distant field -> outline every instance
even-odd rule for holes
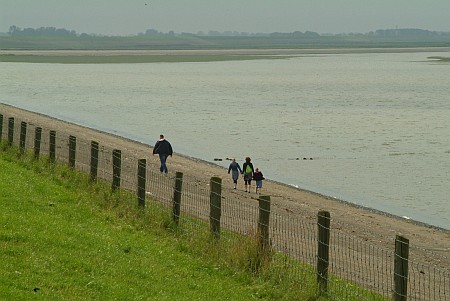
[[[450,35],[444,36],[397,36],[393,37],[385,36],[353,35],[331,36],[218,36],[176,36],[159,35],[153,36],[107,37],[44,37],[0,36],[0,50],[87,50],[128,50],[176,50],[199,49],[308,49],[349,48],[400,48],[423,47],[450,47]]]

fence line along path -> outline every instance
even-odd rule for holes
[[[408,294],[420,300],[445,300],[449,293],[449,231],[424,226],[363,209],[312,193],[291,188],[268,180],[263,191],[270,193],[270,214],[270,218],[261,224],[261,216],[249,218],[255,207],[261,209],[261,199],[255,194],[246,194],[226,188],[232,187],[230,178],[222,168],[193,159],[175,154],[175,159],[169,158],[170,175],[166,177],[159,175],[153,176],[160,160],[152,156],[149,146],[114,136],[6,106],[6,115],[4,105],[0,105],[1,137],[8,140],[8,144],[18,144],[21,150],[34,149],[35,155],[47,152],[51,159],[67,162],[70,167],[93,173],[93,161],[97,168],[96,175],[112,181],[112,189],[116,189],[123,183],[124,188],[136,190],[137,184],[143,182],[139,180],[138,162],[145,162],[149,169],[145,175],[150,188],[159,199],[174,208],[174,213],[185,211],[191,215],[204,219],[209,217],[215,236],[220,237],[218,229],[223,226],[238,232],[245,232],[258,219],[258,233],[264,233],[263,246],[269,245],[317,268],[319,282],[327,277],[328,272],[386,295],[393,294],[399,301]],[[322,215],[328,219],[330,225],[325,223],[322,228],[332,230],[315,238],[318,209],[328,209]],[[220,197],[212,206],[208,197],[214,196],[211,187],[220,180],[221,186]],[[319,255],[311,245],[312,239],[318,245]],[[223,207],[223,211],[218,216],[215,208]],[[321,286],[325,291],[328,287],[325,281]],[[238,218],[243,211],[246,218]],[[312,263],[318,258],[317,267]],[[93,160],[92,154],[99,156]],[[175,200],[177,206],[170,204]],[[268,228],[261,227],[267,223]],[[179,179],[184,174],[183,181]]]

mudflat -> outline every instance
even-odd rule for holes
[[[321,49],[309,48],[287,49],[211,49],[189,50],[0,50],[0,62],[15,62],[48,63],[86,64],[105,63],[144,63],[167,62],[199,62],[268,59],[281,59],[295,56],[312,55],[339,54],[374,53],[394,53],[417,52],[450,52],[450,47],[413,47],[409,48],[329,48]]]

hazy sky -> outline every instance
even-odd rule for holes
[[[219,0],[67,0],[0,0],[0,32],[7,32],[12,24],[22,28],[54,27],[74,30],[78,33],[92,33],[110,35],[133,35],[151,28],[165,33],[172,30],[177,33],[215,30],[220,31],[257,32],[269,33],[273,32],[314,31],[320,33],[340,33],[359,32],[364,33],[378,29],[399,28],[417,28],[438,31],[450,31],[450,0]]]

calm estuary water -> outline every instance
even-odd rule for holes
[[[379,210],[449,229],[450,228],[450,65],[426,61],[428,56],[449,56],[449,53],[405,53],[392,54],[307,55],[288,59],[227,62],[75,65],[55,64],[0,63],[0,102],[23,108],[112,133],[153,145],[160,133],[164,133],[172,143],[176,152],[213,162],[215,157],[225,159],[217,163],[224,167],[228,165],[227,157],[236,157],[240,163],[245,156],[251,156],[255,166],[261,168],[267,178]]]

